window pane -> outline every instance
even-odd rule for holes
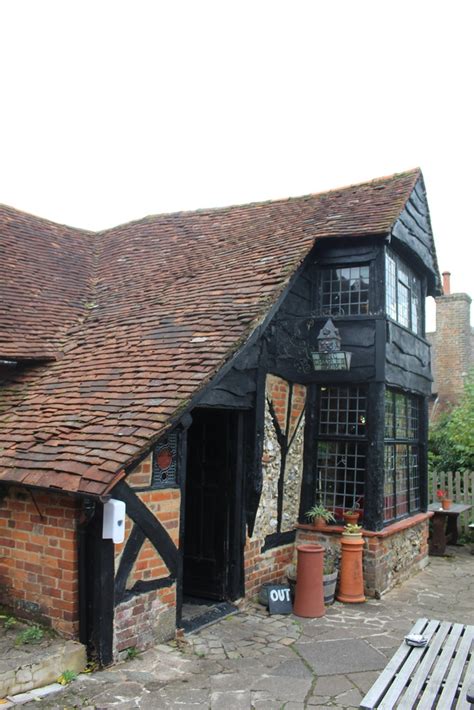
[[[369,266],[359,267],[325,269],[321,271],[322,295],[320,311],[324,315],[360,315],[368,312],[369,295],[368,291],[369,281]]]
[[[411,306],[411,328],[414,333],[419,334],[419,315],[418,296],[415,290],[412,290],[411,297],[412,297]]]
[[[363,498],[364,490],[366,445],[358,442],[324,442],[320,441],[318,446],[317,465],[317,488],[321,493],[321,499],[324,505],[330,509],[347,509],[353,507],[358,499]]]
[[[356,386],[328,386],[320,389],[319,426],[319,433],[324,435],[339,436],[366,436],[366,401],[365,390]]]
[[[408,397],[408,438],[413,439],[418,439],[419,435],[419,403],[417,397]]]
[[[409,327],[409,290],[403,283],[399,282],[398,285],[398,322],[405,327]]]
[[[401,393],[395,393],[395,431],[397,439],[406,439],[408,436],[407,427],[408,429],[407,412],[407,399],[405,395]]]
[[[384,520],[392,520],[395,516],[395,456],[394,445],[386,445],[384,453],[384,470],[385,474],[384,489]]]
[[[408,446],[403,444],[397,444],[395,447],[395,478],[396,500],[396,517],[399,517],[408,513],[408,499],[407,476],[408,454]]]
[[[394,438],[394,396],[392,391],[386,389],[385,394],[385,438]]]
[[[395,320],[396,320],[397,316],[396,274],[396,264],[393,258],[386,254],[386,311],[388,316]]]
[[[410,505],[410,512],[418,511],[420,507],[420,482],[419,477],[418,454],[418,447],[414,446],[411,446],[409,456],[409,483]]]

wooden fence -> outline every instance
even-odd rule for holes
[[[473,508],[459,516],[459,530],[461,534],[469,535],[469,527],[470,522],[474,522],[474,472],[441,473],[430,473],[430,502],[437,502],[436,491],[440,489],[446,490],[453,502],[470,504]]]

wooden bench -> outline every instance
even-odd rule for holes
[[[360,707],[367,709],[379,708],[385,710],[396,708],[407,710],[430,710],[434,708],[446,710],[463,708],[467,710],[471,707],[468,697],[474,678],[474,654],[472,648],[474,633],[474,626],[465,626],[461,624],[422,618],[417,621],[409,633],[421,634],[429,640],[425,647],[413,647],[403,642],[377,680],[361,702]]]

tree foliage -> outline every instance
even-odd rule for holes
[[[452,409],[448,414],[443,415],[437,423],[430,429],[429,444],[429,459],[432,470],[442,472],[453,471],[474,470],[474,372],[471,372],[465,384],[464,392],[460,404]]]

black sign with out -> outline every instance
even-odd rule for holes
[[[273,585],[268,587],[268,608],[270,614],[290,614],[292,611],[292,606],[289,585]]]

